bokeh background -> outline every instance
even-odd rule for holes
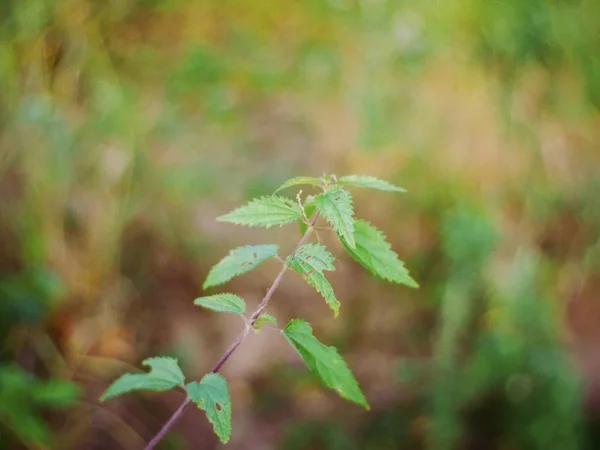
[[[309,319],[322,342],[338,346],[359,380],[373,408],[368,413],[323,390],[276,331],[266,329],[248,339],[224,368],[233,399],[233,438],[226,448],[303,450],[600,449],[600,2],[596,0],[286,0],[1,0],[0,5],[0,449],[140,449],[181,402],[181,393],[136,393],[100,405],[97,398],[110,382],[151,355],[176,355],[189,379],[201,378],[241,329],[240,320],[193,307],[208,269],[233,246],[275,242],[290,250],[300,235],[295,225],[267,231],[217,223],[214,218],[255,196],[269,193],[290,176],[359,173],[379,176],[408,189],[404,195],[354,190],[356,212],[383,230],[422,288],[390,286],[362,271],[329,236],[323,236],[339,259],[331,280],[343,307],[335,321],[319,296],[299,278],[289,273],[268,310],[283,323],[296,315]],[[190,408],[160,449],[222,449],[202,412]],[[278,267],[274,261],[226,286],[255,306],[268,287]]]

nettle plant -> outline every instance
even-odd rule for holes
[[[223,293],[197,298],[193,304],[213,311],[237,314],[244,318],[245,328],[213,367],[199,382],[194,381],[187,383],[176,359],[168,357],[155,357],[146,359],[143,364],[151,369],[148,373],[125,374],[111,384],[101,397],[101,401],[135,390],[164,391],[180,387],[186,392],[186,398],[159,432],[146,446],[147,450],[154,448],[192,402],[204,411],[218,437],[224,444],[229,440],[231,433],[231,403],[226,379],[218,372],[252,330],[258,330],[267,323],[277,328],[276,319],[264,311],[288,268],[297,272],[320,293],[333,311],[334,317],[338,315],[340,305],[324,272],[334,270],[334,257],[319,240],[317,223],[320,216],[326,220],[351,257],[376,276],[394,283],[418,287],[382,233],[368,222],[354,217],[352,196],[346,187],[360,187],[388,191],[405,192],[401,188],[375,177],[364,175],[351,175],[338,178],[333,175],[320,177],[295,177],[285,182],[273,195],[260,197],[216,220],[241,225],[267,228],[297,222],[301,225],[302,236],[293,253],[283,259],[278,255],[279,247],[274,244],[243,246],[234,249],[211,269],[203,285],[204,289],[224,284],[234,277],[247,273],[269,258],[282,262],[282,267],[255,311],[247,317],[245,300],[232,293]],[[314,336],[310,325],[301,318],[292,320],[280,331],[323,385],[336,391],[341,397],[369,409],[369,405],[352,373],[336,348],[324,345]],[[296,185],[313,185],[321,189],[320,194],[303,196],[301,190],[294,199],[276,195],[279,191]],[[312,236],[317,236],[317,243],[309,242]]]

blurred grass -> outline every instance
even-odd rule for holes
[[[96,399],[111,378],[148,356],[164,352],[179,356],[190,375],[200,376],[218,356],[240,324],[198,311],[191,304],[209,267],[233,245],[266,242],[267,232],[220,227],[213,218],[249,197],[266,194],[291,175],[356,172],[381,176],[408,189],[402,197],[355,192],[356,211],[383,229],[422,287],[418,292],[386,287],[342,257],[332,281],[343,304],[340,318],[333,321],[311,292],[289,277],[271,311],[282,318],[306,315],[326,341],[342,348],[374,407],[371,414],[353,410],[322,391],[308,374],[290,363],[290,353],[263,333],[226,367],[235,403],[233,448],[593,449],[599,445],[600,365],[598,316],[600,226],[599,167],[600,38],[596,0],[421,2],[397,1],[307,0],[302,2],[143,0],[8,0],[0,3],[0,326],[0,392],[24,392],[22,412],[2,397],[0,444],[1,448],[139,448],[175,406],[178,398],[140,395],[98,407]],[[34,391],[11,388],[30,376],[58,396],[68,381],[79,385],[83,394],[75,405],[49,414],[38,407]],[[189,413],[164,448],[217,448],[202,415]],[[261,295],[272,273],[266,268],[232,286],[251,302]],[[286,243],[292,228],[274,232],[270,240]]]

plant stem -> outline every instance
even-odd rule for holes
[[[219,371],[224,364],[244,340],[252,327],[266,307],[273,294],[279,285],[288,267],[287,263],[285,263],[262,300],[258,307],[251,317],[250,322],[212,368],[210,373],[215,373]],[[192,402],[187,397],[151,441],[146,445],[145,450],[152,450],[168,432],[182,415],[187,407]],[[311,217],[310,225],[296,247],[296,251],[307,241],[315,228],[315,224],[319,216],[318,212]]]

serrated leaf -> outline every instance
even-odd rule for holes
[[[354,248],[354,225],[352,197],[349,192],[338,186],[334,186],[326,192],[318,195],[315,199],[315,204],[317,209],[325,218],[339,235],[343,236],[350,246]]]
[[[164,391],[171,389],[184,383],[185,378],[181,370],[178,365],[177,359],[168,357],[152,357],[143,361],[142,364],[150,367],[150,372],[141,374],[125,374],[112,383],[100,398],[101,402],[113,397],[135,390],[141,390]]]
[[[396,253],[391,250],[391,245],[387,242],[383,233],[366,221],[360,219],[355,221],[355,247],[351,248],[343,236],[339,235],[340,240],[352,258],[354,259],[373,274],[381,278],[395,283],[402,284],[412,287],[417,288],[418,284],[411,278],[408,271]]]
[[[342,177],[337,181],[342,185],[361,187],[375,189],[383,191],[387,191],[406,192],[406,190],[400,187],[394,185],[384,180],[382,180],[373,176],[365,175],[350,175]]]
[[[204,289],[222,284],[228,281],[232,278],[250,271],[266,260],[273,257],[277,254],[279,247],[274,244],[268,244],[266,245],[244,246],[238,247],[230,251],[228,255],[222,259],[219,263],[212,267],[203,286]]]
[[[281,225],[292,222],[302,218],[302,212],[299,205],[287,197],[274,196],[266,196],[253,200],[246,205],[236,209],[224,215],[217,218],[217,220],[241,225],[252,226],[257,226],[269,228],[276,225]]]
[[[317,290],[324,298],[329,307],[333,310],[334,316],[338,316],[340,303],[337,301],[332,287],[322,272],[325,270],[336,270],[332,263],[334,259],[324,246],[313,244],[304,244],[295,254],[288,257],[286,263],[294,270],[301,274],[305,280]]]
[[[244,314],[246,306],[245,301],[240,297],[234,294],[228,293],[223,293],[210,296],[201,297],[194,300],[194,305],[200,306],[217,312],[223,312],[239,314]]]
[[[302,319],[292,319],[283,331],[286,337],[310,369],[326,387],[336,390],[341,397],[361,405],[369,410],[369,406],[356,380],[345,362],[335,347],[325,346],[314,337],[311,326]]]
[[[281,185],[274,193],[276,193],[288,187],[299,185],[314,185],[318,186],[321,185],[321,181],[319,178],[304,176],[297,176],[299,177],[294,177],[288,180]]]
[[[332,271],[336,269],[333,265],[334,258],[324,245],[310,243],[302,245],[294,254],[287,257],[286,261],[289,265],[295,261],[307,270],[311,270],[319,271],[328,270]]]
[[[208,419],[212,424],[215,433],[223,443],[227,443],[231,434],[231,403],[226,380],[222,375],[215,373],[209,373],[202,378],[200,382],[191,382],[187,384],[186,389],[189,399],[195,403],[199,408],[205,411]]]
[[[253,326],[255,330],[260,330],[264,324],[268,323],[272,323],[276,326],[277,325],[277,321],[275,317],[269,314],[265,313],[262,313],[255,322]]]

